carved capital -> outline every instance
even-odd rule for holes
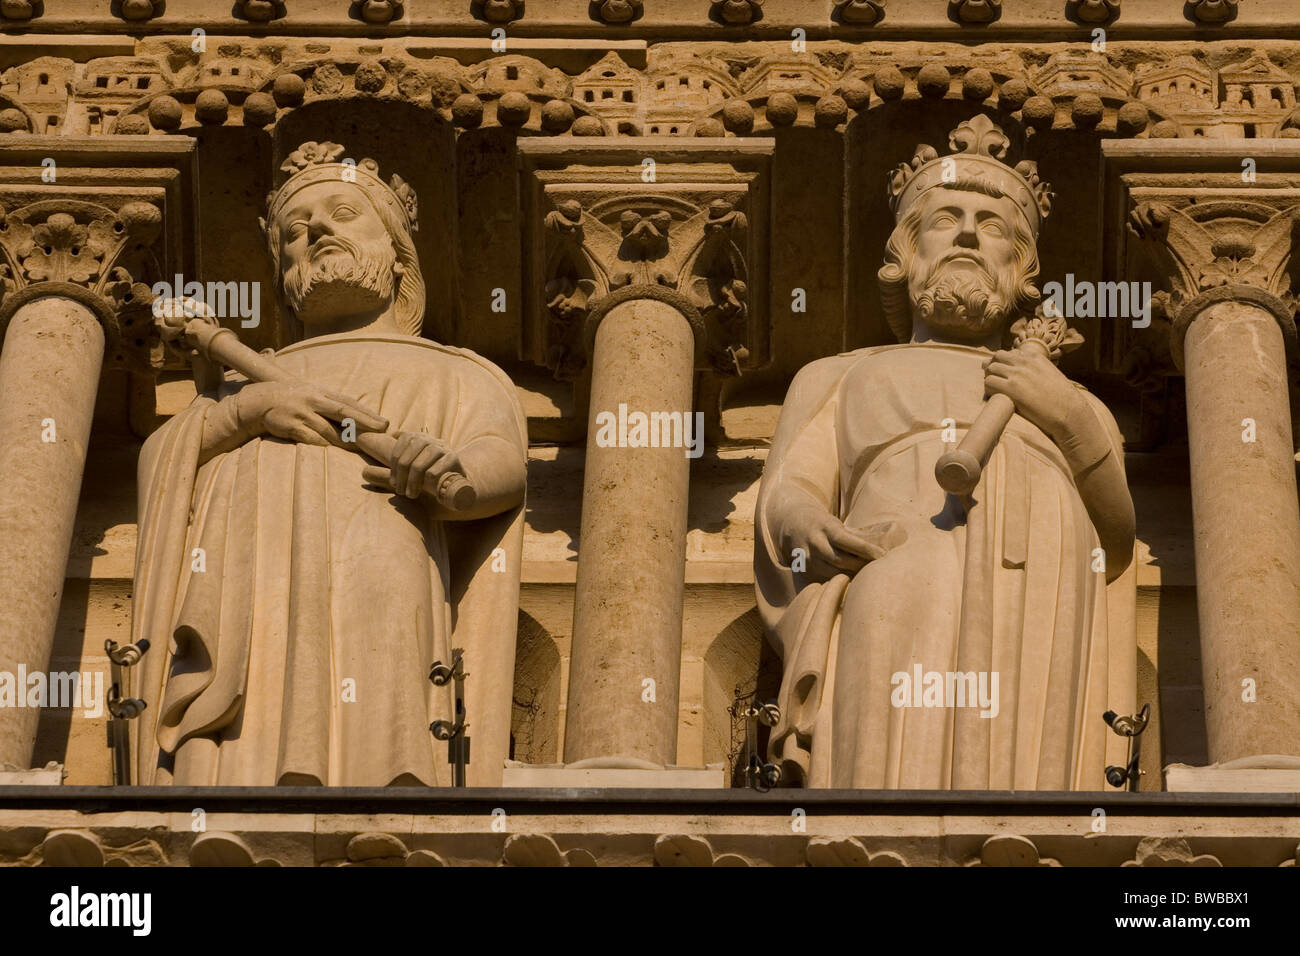
[[[1277,319],[1290,346],[1295,343],[1295,299],[1288,270],[1300,223],[1300,204],[1279,210],[1269,205],[1245,200],[1207,201],[1178,208],[1157,200],[1139,203],[1130,214],[1129,228],[1170,285],[1172,325],[1171,353],[1176,368],[1183,368],[1183,343],[1188,325],[1211,304],[1221,301],[1248,301],[1268,311]]]
[[[576,144],[564,150],[537,141],[522,144],[530,236],[528,281],[536,299],[524,352],[562,378],[576,378],[587,358],[598,322],[616,303],[648,297],[673,304],[696,329],[697,364],[735,375],[762,358],[766,350],[765,305],[753,292],[755,271],[761,277],[766,246],[766,231],[752,227],[765,210],[767,141],[752,141],[751,157],[723,163],[716,147],[695,145],[586,148],[584,157]]]
[[[193,224],[192,164],[194,144],[175,140],[146,147],[71,140],[54,148],[35,138],[30,142],[8,142],[0,148],[0,337],[10,317],[25,303],[50,294],[75,299],[94,311],[105,328],[105,363],[149,373],[158,347],[151,316],[152,283],[179,273],[194,279],[193,241],[183,238],[182,223]]]

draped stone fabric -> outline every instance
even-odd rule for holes
[[[508,746],[523,507],[470,523],[434,520],[435,504],[365,487],[362,470],[370,461],[351,451],[259,437],[198,467],[203,422],[221,396],[203,395],[149,438],[139,461],[141,511],[133,640],[149,637],[157,649],[145,658],[143,695],[149,704],[137,743],[138,783],[200,785],[444,785],[451,782],[445,743],[433,740],[429,722],[454,717],[449,686],[438,690],[427,678],[432,660],[450,661],[452,646],[464,647],[474,745],[470,784],[497,784]],[[496,443],[522,463],[527,443],[525,421],[510,381],[494,366],[470,352],[403,335],[322,335],[285,348],[275,358],[288,372],[373,408],[397,430],[424,432],[461,449],[473,443]],[[234,380],[222,386],[222,395],[241,385]]]
[[[1102,789],[1107,754],[1118,756],[1101,714],[1133,706],[1132,569],[1107,586],[1107,576],[1093,569],[1099,541],[1062,453],[1044,433],[1016,414],[992,455],[968,509],[940,489],[933,474],[946,426],[955,426],[958,441],[984,405],[984,348],[929,343],[871,348],[815,362],[799,373],[789,391],[765,471],[757,508],[756,567],[759,610],[785,661],[780,722],[769,749],[789,779],[820,787],[931,789]],[[829,512],[854,531],[870,531],[895,546],[853,575],[839,574],[823,582],[793,568],[793,555],[779,553],[782,529],[799,509],[813,506]],[[982,717],[980,706],[894,706],[892,676],[919,666],[923,672],[998,673],[997,716]],[[1122,461],[1122,438],[1105,406],[1088,394],[1089,403],[1110,435],[1113,452]]]

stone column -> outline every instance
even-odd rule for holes
[[[48,670],[106,339],[98,317],[84,303],[53,295],[29,300],[11,316],[0,353],[0,671],[15,675]],[[0,706],[0,762],[23,768],[30,766],[40,711],[38,707]],[[18,685],[15,693],[25,695],[25,687]]]
[[[549,784],[627,786],[720,786],[720,774],[703,770],[662,770],[677,759],[690,449],[682,445],[703,440],[694,407],[696,374],[704,370],[730,376],[766,362],[766,279],[769,164],[774,141],[696,138],[671,145],[659,139],[620,138],[617,142],[560,137],[520,140],[521,203],[528,226],[524,252],[527,300],[523,353],[574,383],[575,405],[589,407],[586,460],[564,739],[565,768]],[[670,447],[636,447],[636,434],[618,436],[619,422],[640,414],[661,416],[644,431],[659,432],[665,419],[678,429]]]
[[[695,346],[692,325],[680,310],[662,300],[631,298],[612,307],[598,323],[592,357],[592,378],[564,756],[567,764],[594,758],[616,758],[628,767],[640,761],[663,765],[675,763],[690,458],[682,447],[630,447],[606,444],[602,420],[622,421],[625,413],[666,413],[691,428]]]
[[[1174,367],[1185,375],[1200,642],[1209,759],[1221,769],[1300,769],[1300,566],[1300,517],[1288,382],[1288,355],[1296,346],[1295,304],[1287,298],[1286,282],[1292,237],[1300,206],[1281,207],[1258,192],[1211,204],[1175,199],[1138,203],[1131,217],[1132,231],[1143,241],[1172,289],[1170,349]]]
[[[1281,301],[1255,288],[1226,286],[1186,303],[1177,325],[1185,336],[1182,346],[1187,401],[1198,607],[1209,755],[1214,764],[1261,755],[1300,755],[1300,523],[1288,392],[1285,329],[1294,337],[1293,321]]]

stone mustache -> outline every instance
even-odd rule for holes
[[[756,588],[760,613],[784,661],[780,724],[773,730],[770,753],[788,783],[817,787],[931,789],[1104,789],[1107,709],[1130,713],[1135,653],[1129,573],[1136,529],[1118,428],[1104,404],[1064,376],[1042,349],[1001,349],[1012,320],[1030,318],[1038,302],[1036,240],[1052,200],[1033,163],[1005,164],[1008,138],[982,114],[952,132],[948,157],[925,145],[890,177],[889,193],[896,220],[879,278],[888,319],[901,344],[869,348],[816,361],[799,372],[789,390],[762,479],[756,514]],[[935,466],[996,393],[1010,397],[1016,409],[970,495],[947,495],[935,480]]]
[[[151,705],[137,725],[137,783],[190,785],[445,785],[451,782],[445,749],[432,738],[429,723],[452,717],[453,703],[427,676],[433,660],[451,661],[451,647],[464,647],[468,702],[475,729],[470,785],[498,785],[507,753],[523,523],[527,423],[505,373],[473,353],[420,338],[425,307],[424,286],[412,238],[418,227],[416,194],[396,176],[384,183],[373,160],[341,161],[343,146],[307,142],[287,158],[263,223],[286,311],[302,336],[273,357],[291,380],[257,382],[196,367],[200,396],[147,440],[139,460],[140,520],[133,634],[167,650],[145,658],[142,695]],[[466,477],[478,495],[468,510],[452,511],[428,491],[453,471]],[[349,431],[396,435],[389,467],[379,467],[361,454]]]

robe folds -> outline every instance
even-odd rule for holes
[[[222,786],[450,784],[447,746],[429,733],[431,720],[454,718],[450,684],[438,689],[427,679],[432,661],[450,662],[452,647],[464,648],[467,706],[473,743],[468,783],[498,786],[508,747],[524,505],[489,518],[465,522],[437,520],[428,496],[413,500],[367,486],[361,472],[371,461],[353,450],[299,444],[263,435],[199,465],[203,423],[221,397],[244,384],[233,378],[165,423],[145,444],[139,462],[140,526],[136,567],[133,639],[149,638],[154,648],[141,662],[145,714],[134,722],[137,783]],[[504,372],[472,353],[403,334],[321,335],[282,349],[274,360],[295,376],[354,399],[388,419],[392,430],[423,432],[460,449],[482,442],[523,469],[527,445],[526,423],[514,389]]]
[[[933,476],[937,458],[962,438],[984,405],[984,348],[928,343],[870,348],[817,361],[800,372],[791,385],[767,462],[756,511],[756,588],[760,615],[784,662],[780,723],[773,731],[769,752],[787,781],[815,787],[889,789],[1103,790],[1106,763],[1124,763],[1126,743],[1104,724],[1103,712],[1133,713],[1136,689],[1135,578],[1132,564],[1111,582],[1097,568],[1100,544],[1065,457],[1046,434],[1017,414],[998,443],[968,504],[944,493]],[[795,555],[781,553],[783,536],[811,507],[829,513],[855,531],[872,533],[890,549],[855,573],[817,579]],[[906,689],[918,674],[975,675],[990,691],[996,674],[997,704],[985,708],[951,694],[922,706],[922,688]],[[1104,404],[1083,392],[1111,439],[1110,453],[1123,463],[1122,437]]]

